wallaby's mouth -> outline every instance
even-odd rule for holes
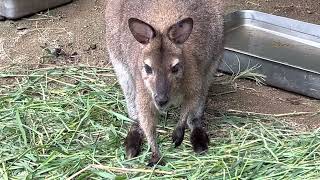
[[[168,110],[170,106],[169,105],[160,107],[161,106],[158,106],[155,102],[155,106],[156,108],[159,112],[160,113],[164,113],[168,111],[166,110]]]
[[[157,108],[159,112],[165,112],[170,106],[170,100],[168,99],[164,101],[159,101],[159,99],[154,98],[154,101],[153,99],[156,108]]]

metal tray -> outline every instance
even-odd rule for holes
[[[311,24],[287,18],[250,10],[233,12],[225,17],[225,54],[224,61],[220,66],[218,70],[229,73],[236,73],[258,65],[261,67],[254,71],[266,76],[266,84],[300,94],[318,99],[320,99],[320,25]]]
[[[16,19],[20,18],[24,16],[30,15],[34,13],[65,4],[70,2],[73,0],[0,0],[0,20],[9,19]]]

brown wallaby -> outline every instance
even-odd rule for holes
[[[170,105],[177,104],[181,105],[181,117],[172,135],[173,142],[177,147],[182,143],[186,126],[191,129],[191,141],[194,151],[198,153],[205,152],[208,148],[209,138],[206,131],[202,126],[202,119],[209,86],[223,53],[223,0],[108,0],[106,11],[106,41],[110,59],[114,67],[118,80],[125,95],[129,117],[135,121],[130,130],[125,141],[127,157],[131,158],[138,155],[145,135],[151,148],[152,154],[149,166],[159,162],[161,156],[156,140],[157,112],[165,111]]]

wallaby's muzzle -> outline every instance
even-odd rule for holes
[[[159,73],[156,79],[156,92],[154,96],[154,100],[157,106],[161,108],[163,108],[167,106],[169,102],[170,98],[169,95],[170,89],[170,85],[168,81],[168,79],[165,74],[166,73]]]
[[[154,100],[155,98],[155,101],[159,107],[164,107],[168,104],[169,100],[169,97],[166,95],[157,95],[159,94],[155,95]]]

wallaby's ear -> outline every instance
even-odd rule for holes
[[[156,33],[153,27],[150,25],[138,19],[134,18],[130,18],[128,21],[129,27],[132,34],[137,41],[143,44],[147,44],[150,43],[151,39],[152,39],[155,37]]]
[[[185,42],[189,37],[193,29],[193,19],[191,18],[186,18],[171,26],[168,31],[168,36],[171,41],[176,44],[181,44]]]

